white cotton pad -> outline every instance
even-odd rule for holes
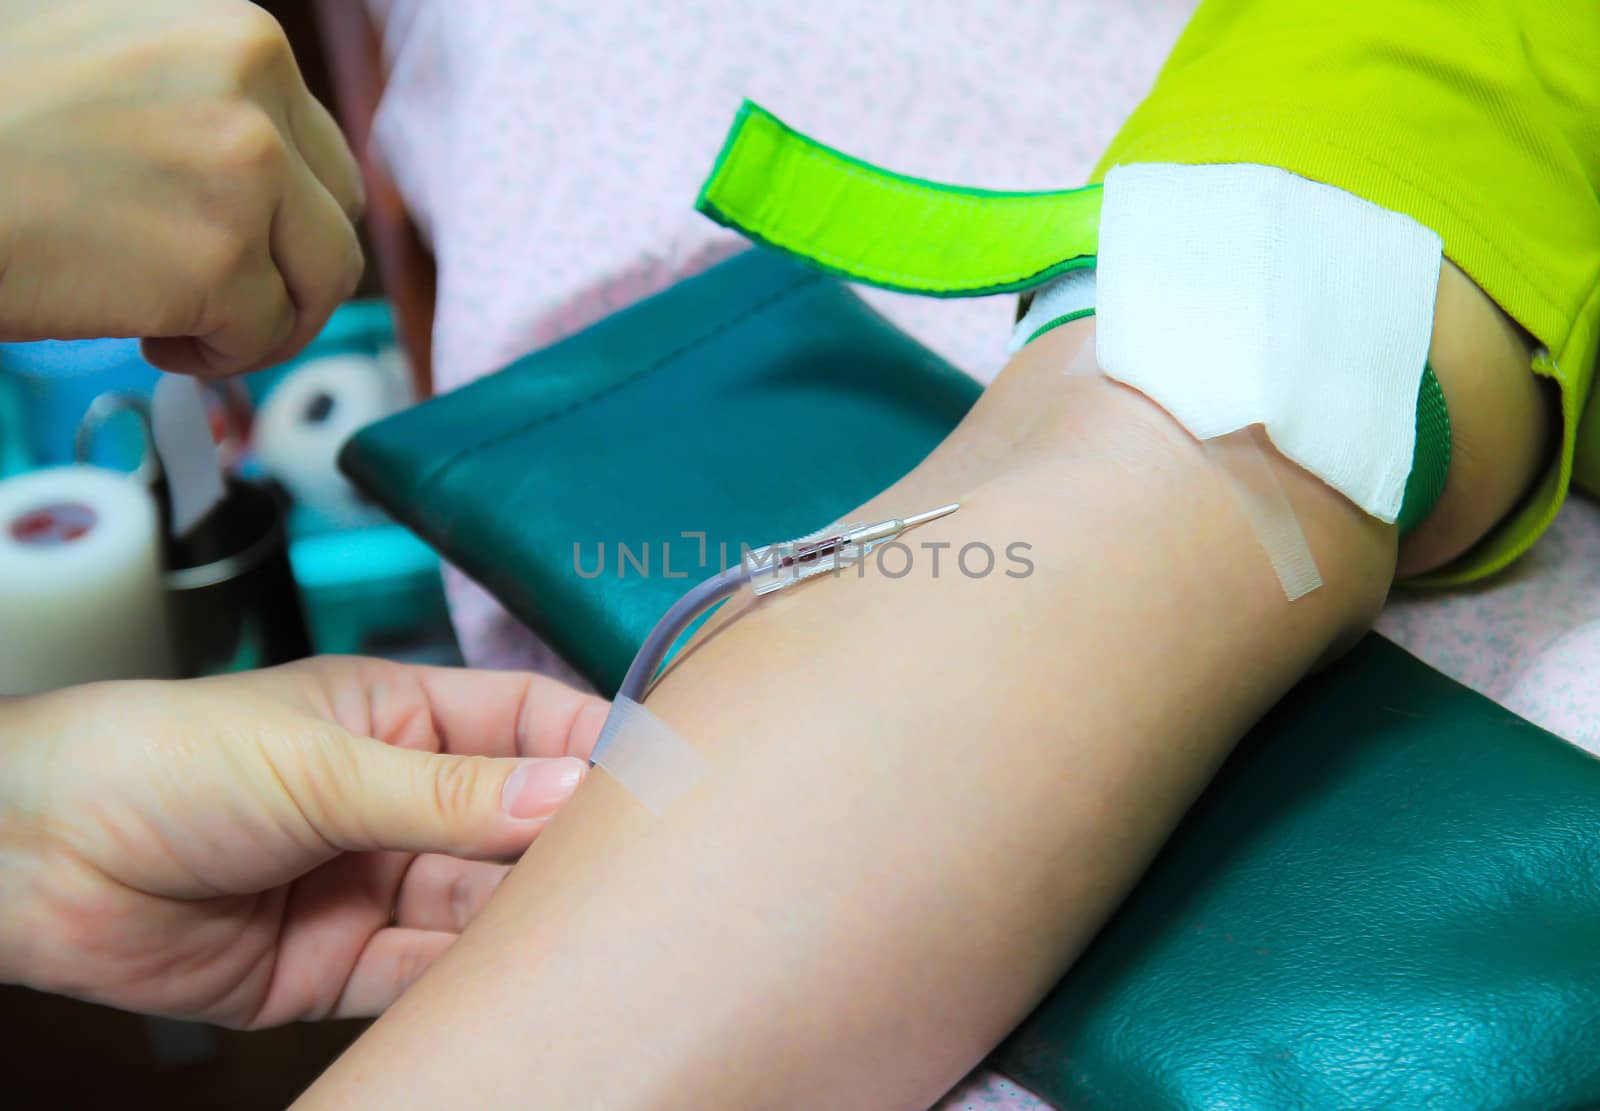
[[[1098,302],[1098,362],[1106,375],[1147,395],[1202,441],[1260,423],[1278,451],[1384,522],[1396,520],[1413,461],[1419,387],[1428,353],[1442,253],[1440,236],[1415,221],[1339,190],[1266,166],[1142,164],[1116,167],[1106,177],[1094,295]]]

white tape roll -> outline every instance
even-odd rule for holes
[[[0,482],[0,694],[25,694],[98,679],[172,676],[173,669],[160,567],[158,521],[152,497],[139,482],[126,474],[85,466],[65,466],[32,472]]]

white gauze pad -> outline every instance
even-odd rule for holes
[[[633,700],[619,696],[614,701],[592,753],[592,761],[633,795],[654,814],[659,814],[709,772],[710,766],[703,756],[655,715]]]
[[[1095,294],[1098,301],[1098,362],[1106,375],[1146,394],[1202,441],[1260,423],[1276,450],[1384,522],[1396,520],[1413,460],[1418,393],[1431,335],[1442,248],[1438,235],[1417,222],[1339,190],[1266,166],[1141,164],[1115,167],[1105,179]]]

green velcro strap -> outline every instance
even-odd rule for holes
[[[1067,271],[1092,264],[1098,238],[1101,187],[1049,192],[1001,192],[959,187],[896,174],[855,159],[791,129],[761,107],[747,100],[738,112],[725,145],[696,203],[697,209],[719,223],[848,279],[886,288],[941,297],[980,296],[1028,289]]]
[[[1031,289],[1062,273],[1096,264],[1102,188],[1037,192],[1006,192],[967,188],[896,174],[842,153],[788,127],[760,106],[746,100],[739,110],[723,148],[697,200],[696,208],[718,223],[839,276],[879,287],[940,297],[980,296]],[[1419,389],[1415,451],[1396,524],[1403,537],[1424,520],[1443,492],[1451,455],[1450,428],[1443,393],[1431,368],[1425,364]],[[1086,309],[1050,321],[1033,333],[1029,342],[1059,326],[1094,313]]]

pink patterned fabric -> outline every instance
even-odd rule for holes
[[[692,201],[741,98],[748,95],[796,126],[869,160],[914,175],[993,188],[1055,188],[1078,183],[1147,88],[1196,0],[875,0],[819,0],[783,5],[714,0],[613,4],[583,0],[366,0],[384,31],[391,78],[375,124],[375,141],[439,262],[434,369],[441,390],[461,385],[698,271],[745,244],[692,211]],[[1574,503],[1531,558],[1485,588],[1393,601],[1378,627],[1427,661],[1541,724],[1600,752],[1600,685],[1588,680],[1600,657],[1600,510]],[[1012,300],[932,301],[866,289],[866,299],[919,339],[985,382],[1002,366]],[[469,662],[482,666],[531,667],[575,678],[569,669],[463,576],[447,578],[457,627]],[[979,1070],[941,1102],[942,1110],[1042,1108],[1042,1102],[992,1073]]]
[[[1439,670],[1558,735],[1600,756],[1600,591],[1600,506],[1577,494],[1566,503],[1554,526],[1526,558],[1486,583],[1445,593],[1395,593],[1376,625],[1379,630]]]

